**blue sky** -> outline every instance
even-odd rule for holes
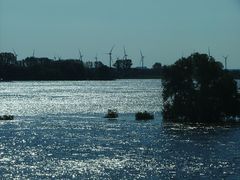
[[[119,57],[123,57],[123,46],[125,46],[129,57],[133,59],[135,67],[140,65],[140,55],[139,50],[141,49],[145,56],[145,64],[150,67],[155,62],[160,62],[164,64],[170,64],[174,62],[182,56],[187,56],[196,51],[207,53],[208,47],[210,47],[211,53],[216,59],[223,62],[222,56],[229,55],[229,68],[240,68],[240,0],[0,0],[0,51],[10,51],[14,48],[18,55],[19,59],[32,55],[33,49],[35,49],[35,56],[46,57],[78,58],[78,49],[79,47],[84,55],[84,60],[93,60],[97,53],[100,61],[101,60],[108,65],[108,57],[106,54],[114,43],[116,46],[113,52],[113,58]]]

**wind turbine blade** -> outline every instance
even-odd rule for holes
[[[113,45],[110,51],[111,54],[113,50],[115,46],[115,45]]]

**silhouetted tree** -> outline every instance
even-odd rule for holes
[[[123,59],[125,60],[117,60],[114,64],[113,66],[116,67],[117,70],[129,70],[131,68],[132,64],[132,60],[128,59]]]
[[[157,61],[154,65],[153,63],[152,69],[157,70],[161,70],[162,66],[162,64],[158,62]]]
[[[0,63],[1,65],[8,64],[16,64],[17,62],[17,58],[13,53],[3,52],[5,53],[0,53]]]
[[[100,61],[95,61],[94,64],[94,68],[101,68],[105,65]]]
[[[214,58],[204,54],[195,53],[187,58],[180,59],[172,65],[163,67],[163,77],[162,81],[163,87],[163,99],[164,103],[163,108],[163,115],[166,120],[178,121],[201,122],[214,122],[227,119],[228,118],[233,118],[239,115],[240,108],[239,95],[237,89],[237,85],[233,78],[228,71],[223,70],[223,67],[221,63],[215,61]]]
[[[94,79],[99,80],[109,80],[113,79],[113,78],[111,74],[110,68],[108,68],[108,67],[104,65],[100,67],[95,69],[94,75],[95,75]]]
[[[85,67],[89,69],[93,68],[94,66],[93,67],[93,63],[94,62],[88,61],[85,63]]]

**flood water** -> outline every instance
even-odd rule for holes
[[[210,179],[240,179],[240,126],[190,126],[179,124],[166,123],[162,121],[161,110],[162,104],[160,80],[119,80],[115,81],[67,81],[45,82],[0,82],[0,114],[15,114],[15,120],[11,121],[0,122],[0,179],[9,179],[13,178],[24,179],[115,179],[193,179],[197,178]],[[135,121],[134,112],[146,110],[155,113],[155,120],[144,122]],[[109,108],[116,108],[119,112],[119,118],[115,120],[103,119],[104,115]]]

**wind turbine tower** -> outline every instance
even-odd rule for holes
[[[227,66],[228,54],[227,56],[223,56],[225,63],[225,70],[227,70]]]
[[[82,61],[83,61],[83,56],[79,48],[78,52],[79,50],[79,60]]]
[[[95,58],[95,62],[99,61],[98,60],[98,54],[96,54]]]
[[[111,69],[112,57],[112,52],[115,46],[116,45],[113,45],[110,51],[108,52],[110,53],[105,53],[109,55],[109,66]]]
[[[126,50],[124,45],[124,55],[123,59],[126,60],[127,60],[127,56],[129,55],[126,54]]]
[[[210,51],[210,48],[208,46],[208,53],[209,59],[211,55]]]
[[[144,59],[145,57],[143,55],[141,50],[140,49],[141,61],[141,66],[143,70],[144,64]]]
[[[33,51],[32,57],[35,57],[35,48]]]

